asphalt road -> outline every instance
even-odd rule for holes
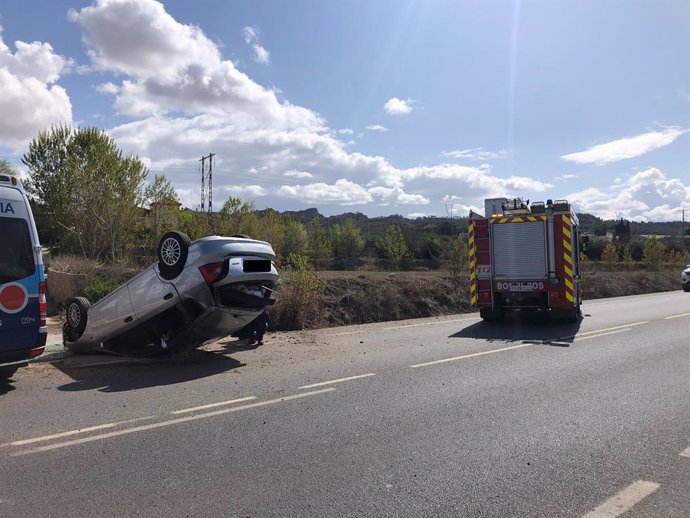
[[[398,516],[689,517],[690,506],[690,294],[679,292],[586,302],[584,319],[578,325],[549,323],[537,320],[488,325],[471,315],[267,335],[267,344],[249,351],[232,342],[222,342],[184,358],[133,363],[101,356],[70,358],[51,364],[34,364],[0,387],[0,516],[289,516]]]

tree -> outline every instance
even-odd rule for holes
[[[253,202],[246,202],[237,197],[230,196],[226,201],[218,214],[218,232],[222,235],[234,235],[241,234],[255,236],[258,231],[258,219],[255,213],[255,207]]]
[[[392,268],[396,270],[400,268],[400,264],[403,260],[411,258],[411,254],[408,246],[406,242],[402,231],[400,227],[396,225],[387,227],[383,238],[380,242],[380,246],[383,252],[385,258],[389,260]]]
[[[347,219],[342,225],[338,224],[334,225],[331,232],[331,239],[334,255],[339,264],[343,267],[348,267],[352,266],[362,253],[365,243],[361,229],[355,223],[352,219]]]
[[[629,244],[624,247],[622,260],[625,264],[629,266],[633,264],[634,263],[634,259],[632,255],[632,250],[630,244]]]
[[[0,174],[4,174],[6,175],[19,177],[19,172],[17,168],[12,164],[8,161],[4,159],[0,159]]]
[[[80,251],[86,257],[97,259],[105,255],[111,259],[117,259],[127,254],[134,244],[142,221],[141,208],[144,201],[143,183],[147,175],[147,169],[137,157],[124,157],[112,138],[97,128],[86,128],[73,130],[68,126],[58,126],[42,132],[30,144],[28,153],[21,160],[28,167],[29,179],[26,190],[41,210],[52,212],[54,224],[60,227],[59,240],[65,248]]]
[[[284,216],[283,220],[284,234],[282,253],[284,257],[288,257],[292,255],[300,255],[306,257],[304,254],[307,248],[308,238],[307,232],[304,226],[301,222],[295,221],[289,216]]]
[[[601,259],[604,262],[610,267],[619,262],[620,258],[616,245],[612,243],[608,243],[604,248],[602,252]]]
[[[645,240],[643,244],[643,258],[647,268],[654,270],[654,269],[658,269],[665,258],[666,252],[666,248],[664,244],[655,237],[652,237]]]
[[[464,235],[459,235],[453,242],[449,250],[447,251],[446,256],[449,262],[449,273],[453,281],[456,285],[460,285],[463,279],[466,279],[469,274],[469,253],[467,237]]]
[[[325,267],[330,262],[332,255],[332,246],[328,234],[321,224],[319,218],[314,218],[307,226],[307,232],[308,236],[307,245],[307,255],[316,269]]]
[[[179,198],[170,181],[164,175],[155,175],[153,180],[146,188],[144,192],[145,201],[149,209],[149,220],[151,241],[156,242],[165,232],[177,229],[180,209],[180,203]]]

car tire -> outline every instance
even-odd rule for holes
[[[683,285],[682,287],[683,291],[688,292],[690,292],[690,285]]]
[[[75,297],[69,301],[66,307],[65,324],[65,334],[68,341],[76,341],[81,337],[87,325],[88,311],[90,307],[90,303],[85,297]]]
[[[171,280],[178,276],[182,271],[185,265],[191,240],[185,233],[173,231],[164,234],[159,243],[157,251],[159,272],[165,280]]]
[[[243,234],[237,234],[229,236],[232,238],[237,238],[252,239],[249,235]]]

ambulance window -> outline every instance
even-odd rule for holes
[[[0,240],[0,282],[9,282],[18,280],[33,275],[35,268],[30,234],[28,225],[26,221],[22,219],[8,218],[3,218],[2,223],[3,231]]]

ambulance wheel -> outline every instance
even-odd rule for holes
[[[90,307],[90,303],[85,297],[75,297],[69,301],[66,308],[65,323],[65,335],[68,341],[76,341],[81,337],[86,327],[88,310]]]
[[[185,265],[191,240],[185,233],[173,231],[164,234],[159,243],[157,253],[159,270],[164,280],[171,280],[178,276],[182,271]]]

